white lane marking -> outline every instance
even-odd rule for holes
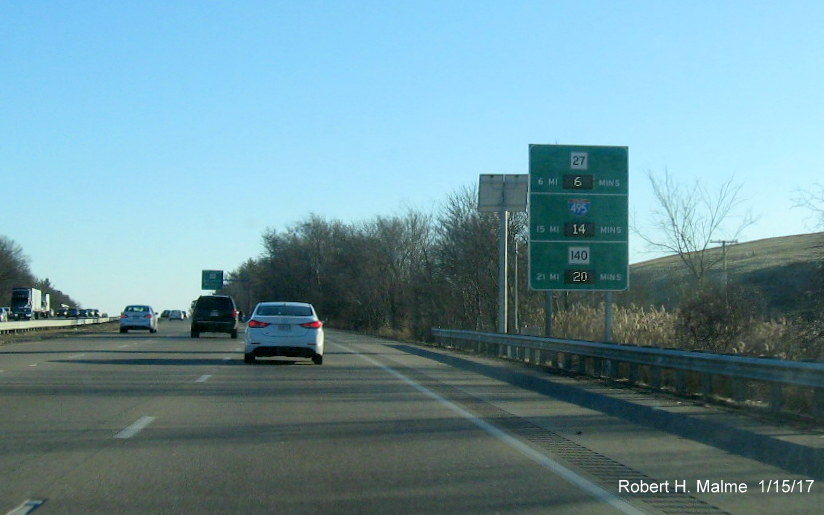
[[[128,347],[128,344],[123,344],[118,346],[120,347],[118,348],[124,348]]]
[[[36,500],[29,499],[22,504],[16,508],[8,512],[6,515],[26,515],[32,512],[38,508],[45,503],[45,500],[34,499]]]
[[[114,438],[121,439],[128,439],[136,435],[143,429],[153,422],[157,418],[149,416],[142,416],[138,420],[115,435]]]
[[[515,449],[533,461],[555,473],[576,486],[592,495],[602,502],[606,503],[625,514],[632,515],[642,515],[646,512],[641,511],[619,497],[593,483],[552,459],[539,452],[498,427],[478,417],[397,371],[366,355],[360,353],[339,343],[334,344],[347,351],[380,368],[468,420],[492,436]]]
[[[203,375],[196,380],[195,382],[198,383],[203,383],[209,380],[212,376],[213,375],[208,374],[207,375]]]
[[[86,354],[80,353],[82,354],[77,354],[69,357],[68,359],[77,359],[82,357]]]
[[[232,357],[225,357],[224,356],[223,361],[228,361],[232,359]]]
[[[34,363],[34,364],[27,365],[30,367],[34,367],[38,366],[38,363]]]

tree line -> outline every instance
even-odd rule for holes
[[[263,236],[264,252],[258,257],[247,261],[230,275],[233,279],[226,289],[248,312],[258,301],[276,299],[302,300],[313,303],[321,316],[337,327],[426,338],[432,327],[461,327],[480,331],[495,330],[496,316],[498,215],[477,212],[477,194],[474,188],[463,188],[450,196],[435,214],[411,209],[400,215],[375,217],[365,222],[349,223],[326,219],[314,214],[284,230],[268,229]],[[510,245],[514,248],[516,239],[523,242],[526,218],[523,212],[510,218]],[[518,257],[521,275],[526,279],[526,255]]]
[[[21,246],[6,236],[0,235],[0,305],[6,306],[10,301],[11,290],[16,287],[33,287],[50,294],[52,309],[61,304],[76,306],[77,304],[70,296],[57,289],[48,278],[38,279],[31,271],[28,258],[25,254]]]
[[[411,209],[394,216],[377,216],[368,221],[347,223],[313,214],[283,230],[269,229],[263,234],[263,252],[235,269],[223,293],[231,294],[247,314],[259,300],[298,300],[314,303],[321,317],[334,327],[426,340],[433,327],[495,332],[497,326],[498,214],[477,211],[477,189],[467,186],[451,194],[432,214]],[[709,243],[717,238],[723,223],[740,203],[739,189],[728,181],[715,193],[678,188],[668,175],[662,180],[650,176],[660,207],[657,232],[668,238],[656,243],[678,255],[693,279],[681,307],[663,312],[645,302],[645,292],[637,290],[615,295],[623,327],[616,331],[616,342],[666,345],[720,352],[761,352],[767,343],[741,348],[762,315],[753,299],[759,292],[710,282],[707,272],[721,264],[707,258]],[[528,290],[527,213],[514,213],[509,218],[509,327],[515,331],[543,334],[546,293]],[[589,292],[556,292],[553,297],[556,337],[601,339],[592,320],[603,307],[603,295]],[[811,312],[789,324],[782,337],[796,350],[803,339],[804,359],[824,358],[824,335],[819,324],[809,322],[820,317],[822,302]],[[820,296],[824,289],[824,271],[811,282],[807,295]],[[753,221],[747,216],[737,232]],[[777,353],[797,357],[790,349]]]

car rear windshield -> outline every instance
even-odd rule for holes
[[[234,309],[234,307],[232,299],[228,297],[201,297],[198,301],[196,307],[197,311],[214,310],[225,310],[230,311]]]
[[[132,305],[134,306],[127,306],[125,310],[123,311],[136,312],[148,312],[150,307],[146,306]]]
[[[281,305],[266,305],[258,307],[257,315],[262,316],[311,316],[313,315],[311,307],[307,306]]]

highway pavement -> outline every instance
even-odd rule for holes
[[[575,513],[819,513],[824,500],[820,481],[578,405],[574,400],[538,393],[527,382],[521,386],[435,357],[444,353],[394,341],[327,329],[325,363],[319,367],[308,360],[268,359],[247,366],[242,359],[242,341],[211,333],[191,340],[186,321],[163,321],[157,334],[112,332],[0,345],[0,513]],[[460,360],[498,367],[518,366],[464,355]]]

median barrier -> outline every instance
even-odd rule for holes
[[[0,334],[14,334],[42,330],[66,327],[73,327],[85,325],[107,323],[119,320],[119,317],[99,317],[97,318],[65,319],[53,319],[26,321],[18,321],[0,322]]]

